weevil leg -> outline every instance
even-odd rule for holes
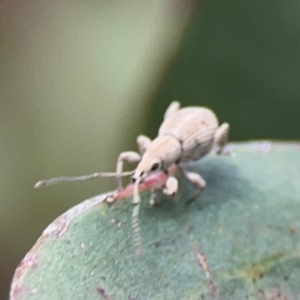
[[[178,189],[178,180],[173,176],[169,176],[166,181],[165,186],[163,190],[163,193],[168,196],[173,196],[177,193]]]
[[[135,252],[135,254],[139,255],[140,254],[143,252],[142,242],[142,238],[140,230],[139,217],[140,204],[136,204],[133,209],[132,214],[131,222],[133,234],[133,244]]]
[[[185,177],[193,184],[197,187],[198,190],[194,193],[194,194],[187,202],[187,204],[190,204],[198,198],[206,186],[206,182],[200,174],[193,172],[192,172],[185,170],[181,165],[180,170]]]
[[[139,162],[141,158],[140,154],[136,152],[132,151],[127,151],[119,154],[117,162],[116,173],[117,187],[119,191],[122,190],[123,186],[122,185],[122,177],[121,175],[123,171],[123,167],[124,161],[130,162],[131,163],[135,162]]]
[[[225,147],[228,141],[229,131],[230,127],[228,123],[223,123],[216,131],[214,137],[214,147],[217,147],[217,149],[216,153],[218,154],[222,154]]]
[[[151,139],[148,137],[143,135],[139,135],[137,138],[136,142],[137,142],[140,154],[143,155],[151,143]]]
[[[178,181],[175,177],[171,176],[169,176],[163,188],[155,188],[151,189],[151,191],[149,203],[152,206],[154,206],[160,203],[159,195],[158,195],[162,190],[162,193],[168,196],[173,196],[177,193],[178,189]]]
[[[159,204],[160,201],[159,200],[158,194],[159,190],[157,189],[151,189],[150,197],[149,202],[149,204],[152,206],[156,206],[154,205]]]
[[[171,116],[172,115],[180,109],[180,102],[177,101],[173,101],[168,107],[164,115],[164,120]]]

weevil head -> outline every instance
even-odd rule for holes
[[[152,142],[144,154],[140,162],[134,172],[131,178],[133,182],[137,181],[141,182],[147,177],[151,174],[158,171],[167,170],[169,166],[175,163],[180,159],[181,155],[181,145],[179,141],[175,138],[170,136],[161,136],[152,141]]]

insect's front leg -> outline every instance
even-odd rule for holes
[[[137,142],[140,154],[142,155],[144,154],[151,143],[151,139],[148,137],[143,135],[139,135],[137,138],[136,142]]]
[[[121,175],[123,171],[123,167],[124,161],[131,162],[131,163],[135,162],[139,162],[141,160],[141,156],[139,153],[132,151],[127,151],[119,154],[118,158],[117,163],[116,173],[117,187],[119,191],[122,190],[123,186],[122,185],[122,177]]]
[[[229,131],[230,127],[228,123],[223,123],[216,131],[214,135],[214,147],[217,147],[217,154],[222,154],[225,147],[228,141]]]
[[[180,170],[185,177],[194,185],[197,187],[198,191],[195,192],[193,196],[189,199],[188,199],[187,203],[189,204],[196,200],[196,198],[198,198],[206,186],[206,182],[200,174],[193,172],[188,171],[183,168],[185,167],[180,166]]]
[[[166,181],[165,186],[163,190],[163,193],[168,196],[174,196],[178,191],[178,180],[173,176],[169,176]]]
[[[156,187],[151,189],[151,191],[149,203],[152,207],[153,206],[160,203],[159,195],[161,192],[162,190],[162,193],[168,196],[173,196],[177,193],[178,189],[178,180],[173,176],[169,176],[166,181],[162,188],[158,188]]]

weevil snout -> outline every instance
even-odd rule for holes
[[[138,179],[140,183],[144,181],[151,173],[158,171],[161,169],[161,164],[159,160],[157,159],[151,159],[146,155],[139,164],[131,177],[132,182],[136,182]]]
[[[143,171],[140,171],[136,170],[131,177],[131,180],[134,184],[138,179],[139,183],[142,183],[148,175],[148,174]]]

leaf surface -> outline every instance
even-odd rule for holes
[[[108,206],[103,200],[103,195],[88,200],[76,206],[55,220],[46,230],[18,267],[15,274],[11,290],[11,300],[40,299],[174,299],[296,299],[300,293],[300,235],[299,231],[300,191],[300,145],[291,143],[252,142],[241,144],[231,144],[227,148],[232,154],[219,156],[213,155],[190,165],[190,169],[198,172],[207,180],[207,187],[201,196],[190,205],[186,205],[186,200],[194,193],[194,188],[185,178],[180,178],[180,190],[174,200],[163,197],[160,205],[152,208],[148,203],[149,193],[142,193],[143,203],[140,212],[140,222],[144,253],[135,256],[132,241],[131,216],[133,206],[128,198]],[[208,268],[210,275],[207,279]]]

